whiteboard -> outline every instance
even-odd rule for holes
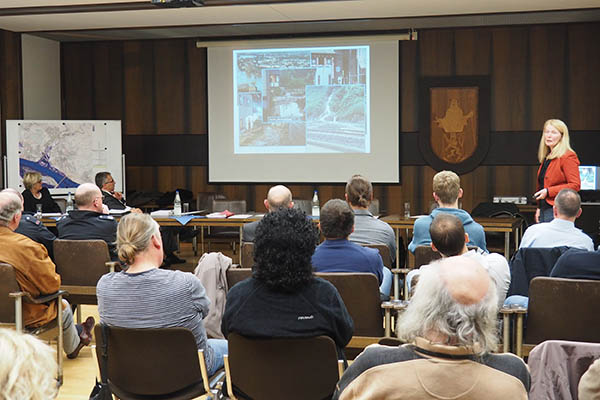
[[[52,194],[57,195],[73,192],[78,185],[87,182],[94,183],[95,173],[102,171],[109,171],[116,183],[115,190],[123,192],[125,187],[121,143],[121,121],[35,120],[6,120],[7,142],[7,165],[8,187],[14,188],[20,191],[24,190],[22,178],[26,172],[41,172],[43,186],[48,188]]]

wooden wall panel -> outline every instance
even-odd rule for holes
[[[145,167],[127,166],[126,171],[127,191],[156,191],[156,167]]]
[[[400,132],[414,132],[418,130],[418,93],[419,83],[418,64],[419,60],[418,55],[418,41],[402,41],[400,44],[400,81],[399,85],[400,89]]]
[[[124,89],[125,117],[123,128],[124,134],[149,134],[156,133],[156,119],[154,103],[154,47],[151,41],[127,41],[123,43],[124,61]]]
[[[191,39],[185,41],[187,51],[188,63],[187,67],[189,80],[189,102],[186,106],[188,107],[189,123],[189,133],[207,134],[208,130],[208,118],[207,113],[208,109],[207,102],[207,48],[196,48],[195,40]]]
[[[121,42],[101,42],[94,45],[92,49],[94,76],[94,119],[119,120],[123,120],[123,46]]]
[[[186,114],[186,86],[187,82],[186,75],[187,71],[186,64],[187,59],[186,44],[184,40],[159,40],[154,42],[154,72],[155,92],[154,97],[157,133],[162,134],[180,134],[186,132],[185,126]]]
[[[491,59],[490,54],[491,34],[489,30],[481,28],[479,29],[464,29],[456,31],[455,35],[456,65],[456,75],[488,75],[490,72],[490,63]]]
[[[63,118],[77,120],[94,119],[95,112],[94,93],[94,73],[92,51],[93,45],[89,43],[73,43],[63,47],[61,59],[62,71],[61,81],[63,102]]]
[[[157,190],[161,192],[173,191],[178,188],[184,188],[188,187],[186,180],[186,171],[185,167],[177,167],[172,166],[168,167],[157,167]]]
[[[0,64],[0,128],[1,136],[0,146],[2,150],[2,155],[6,155],[6,119],[23,119],[22,76],[21,51],[21,34],[0,30],[0,60],[3,60]]]
[[[527,75],[528,45],[527,36],[527,28],[499,28],[492,31],[493,54],[492,76],[491,123],[491,131],[511,131],[522,130],[526,129],[527,105],[527,90],[528,86]]]
[[[569,55],[568,59],[569,77],[568,83],[569,109],[567,124],[570,130],[600,130],[600,96],[599,92],[600,84],[600,23],[593,24],[580,24],[568,26],[568,41]]]
[[[445,76],[452,75],[454,71],[454,32],[451,30],[433,30],[419,33],[419,45],[420,67],[421,76]]]
[[[565,99],[566,93],[565,65],[566,57],[566,25],[557,25],[555,26],[541,26],[531,27],[529,35],[531,60],[530,64],[531,88],[531,111],[530,124],[524,129],[541,131],[543,124],[547,119],[553,118],[566,119],[566,111],[565,107],[567,103]]]

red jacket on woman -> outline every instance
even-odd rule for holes
[[[548,204],[553,206],[556,195],[564,188],[569,188],[579,192],[580,188],[580,181],[579,168],[580,162],[575,152],[568,150],[563,156],[551,160],[545,174],[543,188],[548,188],[548,195],[545,199]],[[541,188],[538,181],[538,190],[543,189]],[[538,173],[538,179],[541,168],[541,164]]]

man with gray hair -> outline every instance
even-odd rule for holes
[[[473,259],[461,256],[444,258],[422,272],[416,291],[407,309],[398,320],[399,337],[407,343],[397,347],[374,345],[368,346],[346,371],[340,381],[333,398],[342,400],[355,399],[423,399],[460,398],[465,400],[486,399],[490,400],[511,399],[527,399],[530,383],[530,377],[527,367],[521,359],[512,354],[492,354],[497,347],[497,296],[494,285],[485,269]]]
[[[35,297],[55,293],[59,289],[61,281],[60,276],[55,272],[56,266],[49,257],[45,247],[23,235],[14,232],[20,221],[23,207],[21,198],[12,192],[2,191],[0,195],[0,255],[0,262],[11,264],[17,272],[16,277],[21,290],[29,293]],[[80,350],[91,342],[94,319],[90,316],[84,324],[76,326],[73,322],[73,315],[68,303],[63,299],[62,315],[63,323],[64,343],[63,347],[69,358],[74,358],[78,356]],[[46,324],[55,318],[57,314],[57,307],[53,304],[35,304],[24,302],[23,307],[23,318],[25,326],[33,328]]]
[[[555,203],[553,207],[554,219],[550,222],[541,223],[530,226],[525,232],[520,244],[520,248],[533,247],[550,247],[567,246],[592,251],[594,250],[592,239],[575,226],[575,221],[581,214],[581,200],[579,195],[576,191],[567,188],[561,190],[555,198]]]
[[[277,185],[270,188],[267,194],[267,197],[263,203],[268,212],[276,211],[282,208],[293,208],[294,204],[291,191],[285,186],[281,185]],[[254,242],[256,229],[260,221],[254,221],[244,225],[242,239],[245,242]]]

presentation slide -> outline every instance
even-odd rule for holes
[[[208,48],[209,182],[214,183],[342,183],[355,173],[363,174],[374,182],[399,183],[399,102],[398,37],[385,36],[335,39],[311,39],[213,44]]]
[[[351,47],[335,47],[237,50],[233,52],[234,62],[234,141],[236,154],[267,153],[370,153],[369,126],[369,46]]]

